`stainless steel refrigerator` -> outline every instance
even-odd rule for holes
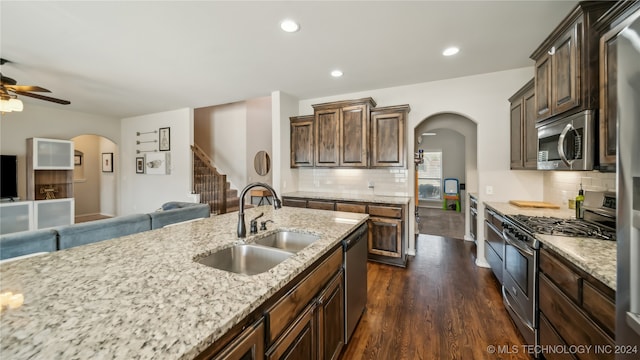
[[[604,64],[601,74],[608,73],[608,84],[602,84],[610,89],[602,99],[611,107],[615,106],[613,114],[617,113],[617,158],[616,162],[617,182],[617,273],[616,306],[616,342],[618,346],[615,350],[616,359],[638,359],[640,355],[640,6],[634,6],[628,10],[622,21],[605,34],[601,40],[601,53],[604,57]]]

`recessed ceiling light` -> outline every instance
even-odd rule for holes
[[[445,56],[451,56],[456,54],[459,52],[459,48],[455,47],[449,47],[444,50],[442,54]]]
[[[331,76],[335,77],[339,77],[343,76],[343,72],[339,70],[334,70],[331,72]]]
[[[297,32],[300,28],[299,24],[292,20],[288,19],[286,19],[281,22],[280,26],[283,31],[293,33],[293,32]]]

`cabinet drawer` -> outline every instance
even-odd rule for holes
[[[562,346],[563,350],[565,348],[566,344],[554,329],[544,315],[545,314],[540,313],[540,327],[539,331],[540,339],[540,344],[542,348],[549,347]],[[569,353],[563,353],[561,352],[557,353],[543,352],[544,356],[546,360],[576,360],[576,357]]]
[[[493,248],[494,251],[502,262],[504,255],[505,242],[503,237],[501,233],[497,232],[493,226],[489,223],[486,223],[485,229],[486,237],[486,243]]]
[[[547,278],[543,273],[539,275],[540,292],[539,296],[540,302],[540,310],[546,317],[562,339],[569,345],[582,345],[586,344],[608,346],[614,347],[614,341],[585,316],[583,312]],[[577,354],[579,358],[583,360],[592,359],[614,359],[615,354],[598,354],[594,352]]]
[[[498,280],[500,284],[503,284],[503,271],[502,273],[503,265],[503,260],[486,241],[485,243],[485,255],[487,260],[490,265],[491,269]]]
[[[604,330],[608,332],[611,336],[615,336],[615,303],[586,281],[583,281],[583,308],[603,326]]]
[[[313,209],[326,210],[334,210],[335,206],[334,202],[330,201],[311,200],[307,200],[307,208]]]
[[[283,201],[283,206],[295,207],[302,208],[306,208],[307,206],[307,201],[303,199],[298,199],[284,198]]]
[[[230,344],[219,354],[212,359],[214,360],[225,360],[248,359],[255,360],[264,358],[264,325],[262,319],[260,321],[244,331],[237,339]]]
[[[369,213],[371,216],[375,216],[400,219],[402,218],[402,208],[397,207],[377,206],[373,205],[369,205]]]
[[[271,308],[267,311],[268,327],[268,331],[267,338],[270,343],[274,341],[308,304],[341,267],[343,260],[343,248],[339,247],[325,260],[296,286]]]
[[[356,213],[365,213],[367,212],[367,208],[365,204],[340,203],[338,202],[336,205],[335,209],[336,211],[340,211]]]
[[[579,294],[579,285],[580,277],[569,268],[553,257],[554,256],[547,251],[541,248],[540,255],[540,270],[549,278],[567,295],[578,304]]]

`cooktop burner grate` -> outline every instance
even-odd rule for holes
[[[525,228],[534,233],[574,237],[584,237],[615,241],[615,232],[598,225],[583,220],[573,219],[566,219],[551,217],[546,217],[519,215],[513,215],[512,218]]]

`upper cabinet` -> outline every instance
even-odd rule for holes
[[[337,102],[313,105],[315,118],[315,138],[316,142],[315,153],[315,166],[320,167],[368,167],[368,127],[370,112],[376,105],[371,97],[357,100]]]
[[[509,99],[511,106],[510,118],[511,126],[511,159],[510,166],[512,170],[519,169],[531,169],[535,170],[537,167],[537,131],[535,127],[537,118],[535,102],[536,98],[534,88],[534,80],[532,79]]]
[[[410,110],[409,105],[401,105],[374,109],[371,113],[371,167],[404,167],[406,163],[405,157],[406,141],[406,121],[407,115]]]
[[[410,110],[409,105],[405,105],[376,108],[376,104],[372,98],[342,101],[313,105],[315,115],[290,117],[291,143],[291,168],[306,167],[384,168],[393,167],[406,167],[406,129],[407,117]]]
[[[36,138],[29,138],[27,141],[27,199],[32,200],[45,200],[68,198],[73,198],[73,172],[74,142],[65,140]]]
[[[599,36],[594,27],[596,20],[614,3],[607,1],[580,2],[574,9],[534,52],[531,57],[535,62],[535,107],[538,121],[550,118],[568,111],[576,112],[581,110],[598,108],[599,81],[598,76],[598,46]]]
[[[302,167],[310,167],[314,166],[314,115],[310,115],[306,116],[290,117],[290,146],[291,150],[290,163],[291,168]]]

